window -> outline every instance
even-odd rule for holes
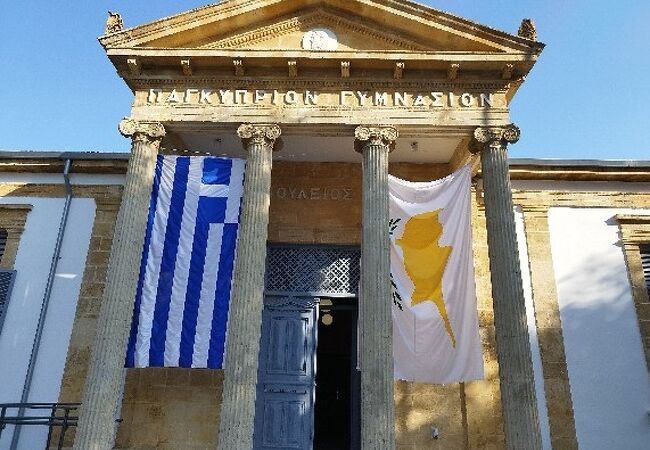
[[[11,291],[16,272],[13,270],[0,269],[0,333],[1,333],[9,301]],[[5,252],[8,234],[6,229],[0,229],[0,260],[1,260]]]
[[[650,244],[644,244],[639,247],[641,255],[641,261],[643,270],[643,274],[645,279],[647,290],[650,297]]]
[[[0,260],[2,260],[3,255],[4,255],[7,242],[8,233],[6,229],[0,229]]]

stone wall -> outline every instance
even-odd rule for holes
[[[494,334],[494,327],[484,211],[479,196],[474,192],[472,196],[473,238],[480,331],[484,352],[486,379],[480,382],[435,386],[397,381],[395,387],[397,443],[399,449],[498,449],[504,447],[504,441]],[[133,449],[195,449],[214,448],[218,424],[223,372],[215,370],[154,369],[126,370],[126,384],[116,448]],[[532,273],[544,377],[554,448],[575,448],[575,430],[568,387],[560,324],[556,321],[557,298],[550,286],[554,286],[552,263],[547,246],[547,228],[544,211],[554,206],[650,208],[650,195],[616,192],[580,192],[527,190],[514,192],[515,203],[523,206]],[[360,165],[333,163],[277,163],[274,168],[269,241],[274,243],[333,244],[359,245],[361,221]],[[75,186],[75,196],[92,197],[97,201],[97,213],[60,395],[60,402],[80,402],[94,336],[115,219],[121,196],[121,188],[114,186]],[[391,173],[414,181],[436,179],[449,173],[448,165],[391,165]],[[0,186],[0,195],[63,197],[63,186],[43,185]],[[441,439],[431,440],[431,426],[439,427]]]
[[[503,446],[503,436],[495,346],[484,215],[473,195],[474,249],[477,266],[477,282],[481,330],[486,366],[486,380],[462,385],[434,386],[399,381],[395,385],[397,442],[400,449],[438,448],[442,449],[499,448]],[[215,448],[223,371],[171,369],[138,369],[127,371],[121,426],[118,433],[117,448],[144,449],[170,449],[181,448],[194,449]],[[276,243],[359,245],[361,222],[361,166],[354,164],[332,163],[289,163],[275,162],[273,173],[271,212],[269,228],[269,242]],[[413,181],[423,181],[440,178],[450,173],[448,165],[393,164],[390,168],[391,174]],[[431,438],[432,425],[440,429],[441,437],[438,441]]]

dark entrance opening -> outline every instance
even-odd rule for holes
[[[345,299],[321,299],[318,322],[318,337],[316,367],[315,422],[314,450],[357,450],[359,446],[360,402],[360,379],[356,369],[357,349],[357,299]]]

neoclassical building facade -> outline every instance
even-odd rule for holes
[[[64,198],[79,241],[66,294],[76,300],[67,307],[52,306],[61,317],[60,346],[43,346],[58,380],[48,384],[37,359],[20,357],[7,385],[23,389],[23,401],[80,402],[78,423],[61,442],[78,450],[119,448],[218,449],[449,449],[636,448],[648,435],[647,414],[631,394],[631,384],[650,397],[647,357],[650,351],[649,303],[644,267],[650,274],[650,163],[509,161],[508,146],[517,142],[521,132],[510,117],[509,106],[543,49],[531,20],[524,20],[517,34],[504,33],[406,0],[229,0],[133,28],[124,28],[121,16],[111,13],[100,43],[134,96],[131,114],[119,124],[119,132],[132,141],[131,155],[2,155],[2,221],[11,251],[0,261],[10,269],[33,258],[17,246],[36,232],[29,224],[38,209],[44,227],[48,207],[56,208]],[[123,369],[156,161],[158,155],[245,157],[246,172],[228,329],[225,370],[159,369]],[[442,386],[393,381],[388,226],[388,173],[416,182],[444,177],[467,164],[473,165],[472,217],[479,323],[486,373],[485,380]],[[279,311],[278,317],[300,317],[309,332],[278,345],[262,318]],[[285,367],[283,386],[265,376],[265,353],[289,362],[299,348],[300,375]],[[0,352],[10,354],[9,336],[20,336],[15,297],[5,312],[9,322],[0,338]],[[44,436],[16,431],[0,436],[0,448],[25,448]],[[599,401],[592,397],[609,382],[589,373],[606,359],[612,365],[603,374],[620,373]],[[24,312],[26,322],[37,331],[17,340],[28,349],[35,335],[49,330]],[[592,432],[612,417],[618,432],[595,440]],[[69,233],[53,251],[74,252]],[[31,372],[36,373],[35,391],[43,393],[41,401],[30,394]],[[313,282],[324,266],[336,268]],[[27,295],[19,282],[12,296]],[[64,172],[64,182],[52,178],[57,171]],[[357,356],[364,370],[355,371]]]

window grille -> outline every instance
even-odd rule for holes
[[[15,277],[16,271],[10,270],[0,269],[0,334],[1,334],[3,326],[4,321],[6,314],[11,293]]]
[[[650,296],[650,243],[645,245],[641,245],[640,248],[641,257],[644,277],[646,282],[646,287]]]
[[[270,246],[267,253],[266,276],[266,291],[300,292],[324,295],[357,295],[360,275],[360,249],[355,247],[297,246]]]

